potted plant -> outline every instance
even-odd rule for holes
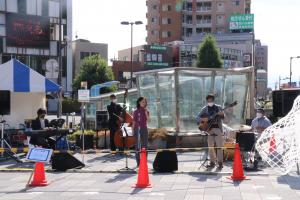
[[[148,139],[149,143],[149,149],[162,149],[166,148],[167,141],[167,133],[168,133],[166,129],[164,128],[158,128],[156,129],[149,129],[149,135]]]
[[[92,149],[94,146],[94,135],[97,133],[93,130],[85,130],[83,136],[84,134],[84,149]],[[68,136],[68,139],[71,140],[75,141],[76,146],[82,148],[83,139],[82,136],[82,132],[81,130],[77,130],[77,131],[73,133],[74,134]]]

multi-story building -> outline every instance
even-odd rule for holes
[[[138,45],[140,46],[136,46],[132,48],[132,53],[133,61],[141,61],[143,56],[144,55],[141,55],[144,50],[144,45]],[[131,57],[131,48],[126,48],[128,49],[119,50],[118,53],[118,60],[121,61],[130,61]]]
[[[46,62],[49,60],[56,60],[56,63],[61,63],[60,69],[62,76],[60,84],[63,86],[64,91],[72,91],[72,46],[68,43],[72,38],[72,0],[0,0],[0,63],[6,62],[12,58],[15,58],[26,64],[45,76],[46,66]]]
[[[73,54],[73,70],[74,72],[73,77],[74,79],[77,73],[78,73],[80,69],[81,61],[86,57],[97,54],[107,61],[108,59],[108,44],[98,43],[91,43],[90,41],[82,39],[79,39],[72,42]]]
[[[224,65],[224,68],[231,68],[247,66],[251,66],[252,44],[252,34],[248,33],[236,33],[234,34],[214,34],[217,43],[217,47],[219,48]],[[205,35],[195,36],[189,38],[184,41],[184,43],[180,44],[180,66],[195,66],[197,60],[197,56],[199,45],[204,39]]]
[[[255,66],[257,70],[257,95],[258,97],[266,99],[268,95],[268,46],[264,45],[261,44],[260,40],[256,40],[255,43]]]
[[[162,44],[176,40],[181,40],[181,8],[176,5],[176,0],[146,0],[148,11],[146,15],[147,19],[147,40],[146,38],[147,44]]]
[[[229,28],[229,17],[233,14],[241,14],[250,13],[251,0],[184,0],[183,2],[172,0],[147,0],[147,9],[148,7],[147,18],[148,22],[147,27],[147,43],[150,44],[157,43],[162,44],[176,40],[184,40],[195,35],[200,35],[204,33],[227,33],[232,32]]]

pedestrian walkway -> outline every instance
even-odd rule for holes
[[[282,200],[295,200],[300,199],[300,178],[297,176],[251,176],[249,180],[234,183],[224,175],[181,174],[150,174],[150,180],[153,188],[139,189],[131,187],[136,182],[137,174],[99,173],[46,173],[47,180],[50,184],[46,187],[24,188],[29,177],[29,173],[0,173],[0,200],[28,199],[39,200],[80,200],[85,199],[92,200],[94,199],[117,200]]]

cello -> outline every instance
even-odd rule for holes
[[[132,127],[133,118],[126,110],[126,101],[128,93],[128,91],[126,88],[125,90],[123,104],[123,108],[121,114],[121,116],[116,116],[119,118],[118,123],[119,128],[115,133],[114,137],[114,141],[115,145],[119,148],[130,148],[134,146],[135,144],[135,137],[126,135],[127,136],[123,137],[122,127],[125,123],[129,124],[128,127]]]

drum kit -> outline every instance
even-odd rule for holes
[[[223,126],[225,134],[225,140],[224,147],[225,147],[229,148],[224,150],[224,158],[228,160],[233,160],[234,155],[234,151],[235,143],[239,143],[240,149],[241,151],[246,153],[249,152],[254,152],[254,147],[258,134],[252,131],[250,126],[244,125],[237,125],[231,126],[231,127],[225,124],[223,124]]]

